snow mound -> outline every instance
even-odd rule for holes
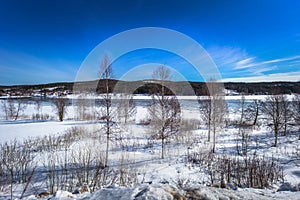
[[[131,200],[146,200],[144,199],[158,200],[163,199],[168,200],[179,199],[183,199],[183,196],[177,191],[173,188],[169,186],[165,185],[143,185],[132,188],[105,188],[93,193],[89,199],[94,200],[107,200],[105,199],[116,200],[122,199]]]
[[[105,188],[98,191],[92,194],[88,199],[97,200],[104,200],[108,199],[113,200],[118,200],[122,199],[131,200],[145,200],[149,199],[154,200],[159,200],[163,199],[167,200],[194,199],[217,200],[222,199],[227,200],[231,199],[235,200],[246,199],[265,200],[274,199],[299,199],[300,192],[277,192],[269,190],[246,188],[248,189],[243,189],[233,190],[220,188],[200,186],[198,187],[189,188],[182,190],[177,189],[171,186],[166,184],[160,185],[142,185],[131,188],[120,188],[116,187],[112,188]]]
[[[66,191],[58,190],[55,194],[55,199],[73,199],[76,197],[71,193]]]
[[[284,183],[279,187],[278,191],[286,191],[295,192],[299,191],[299,188],[297,186],[293,185],[292,184],[287,182],[288,183]],[[299,186],[300,188],[300,183]]]

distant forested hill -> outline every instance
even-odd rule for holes
[[[232,91],[231,95],[245,93],[243,94],[258,95],[273,94],[274,92],[279,93],[285,94],[300,93],[300,82],[272,82],[250,83],[235,83],[224,83],[224,86],[227,91]],[[72,94],[73,90],[74,82],[61,82],[59,83],[40,84],[34,85],[24,85],[4,86],[0,86],[0,96],[12,95],[13,96],[31,96],[35,94],[40,94],[47,95],[57,93]],[[129,82],[113,80],[110,80],[110,90],[113,91],[116,84],[119,82],[122,87],[127,88],[135,87],[138,85],[139,87],[134,90],[134,94],[150,94],[154,92],[158,85],[156,81],[135,81]],[[187,87],[192,88],[196,94],[201,95],[207,95],[206,83],[202,82],[188,82],[188,84],[185,82],[170,82],[176,89],[176,95],[192,95],[187,93],[188,89]],[[104,87],[103,80],[95,81],[81,82],[76,83],[76,88],[82,92],[92,92],[101,93],[104,91]],[[173,92],[167,89],[165,90],[170,94]]]

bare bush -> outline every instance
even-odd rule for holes
[[[236,142],[237,150],[238,155],[241,155],[246,156],[249,150],[249,144],[251,140],[250,140],[252,129],[246,128],[242,128],[241,130],[240,128],[240,132],[239,135],[241,139],[239,140],[238,138]]]
[[[193,131],[197,129],[199,125],[199,120],[193,119],[182,119],[180,123],[180,130],[175,136],[175,141],[178,143],[186,144],[189,145],[195,142],[193,139],[194,139],[193,135]]]
[[[283,181],[283,170],[278,161],[274,157],[268,158],[264,156],[260,157],[254,154],[250,156],[241,158],[239,157],[232,157],[225,155],[218,155],[210,153],[194,152],[189,156],[189,162],[197,164],[202,168],[204,167],[208,170],[210,178],[210,185],[225,188],[228,183],[234,184],[235,186],[242,187],[265,188],[269,187],[276,182]]]
[[[35,113],[34,115],[33,113],[31,119],[34,120],[49,120],[50,118],[49,114],[41,114]]]
[[[27,145],[29,143],[20,144],[15,140],[10,143],[5,143],[0,146],[0,150],[1,168],[1,178],[0,184],[10,184],[10,191],[11,199],[13,198],[14,186],[19,183],[22,187],[22,191],[20,197],[21,198],[23,197],[28,188],[36,169],[36,163],[33,158],[35,157],[31,151],[31,147]]]
[[[56,153],[57,149],[57,141],[55,137],[53,137],[49,136],[45,142],[46,146],[44,146],[47,151],[44,151],[42,155],[43,161],[42,161],[46,174],[47,179],[46,184],[47,188],[51,195],[52,194],[56,191],[58,190],[60,184],[59,179],[60,181],[60,176],[59,171],[57,165],[57,157]]]
[[[86,128],[77,126],[75,126],[66,130],[64,134],[61,136],[59,136],[63,142],[69,146],[73,143],[79,141],[84,138],[86,138],[90,136],[89,132]]]
[[[129,159],[128,155],[126,155],[123,151],[121,157],[119,160],[117,171],[117,183],[121,186],[133,186],[138,183],[137,176],[137,170],[133,168],[134,164]]]
[[[97,185],[99,180],[99,176],[104,168],[104,162],[103,155],[97,153],[92,145],[88,144],[87,145],[83,145],[78,148],[77,150],[73,150],[71,153],[72,163],[72,167],[75,171],[75,173],[77,181],[81,186],[85,184],[90,185],[91,183],[94,187],[95,186]]]
[[[187,158],[187,162],[192,164],[194,166],[201,166],[210,165],[212,162],[212,157],[213,155],[210,148],[212,148],[211,147],[207,145],[205,146],[201,145],[196,151],[188,152]]]
[[[71,163],[73,162],[72,158],[72,154],[70,151],[70,146],[81,137],[81,130],[77,128],[72,128],[67,130],[65,134],[61,136],[50,136],[46,137],[42,140],[43,142],[43,163],[42,161],[46,174],[47,180],[46,184],[48,191],[52,194],[58,190],[61,189],[72,191],[75,186],[74,181],[75,183],[75,173],[72,169]]]
[[[102,187],[117,183],[128,186],[134,184],[136,179],[129,162],[125,156],[120,161],[120,163],[115,167],[105,167],[105,154],[100,150],[102,143],[98,140],[91,140],[86,136],[88,135],[87,131],[81,128],[74,127],[61,136],[44,138],[43,146],[45,146],[47,150],[43,150],[43,163],[47,179],[46,185],[50,193],[52,194],[60,189],[67,190],[71,192],[75,191],[80,192],[87,192],[94,191]],[[76,141],[80,139],[80,143]]]

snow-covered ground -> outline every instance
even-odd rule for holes
[[[267,127],[263,126],[252,131],[251,136],[248,155],[254,155],[265,156],[269,158],[274,157],[283,168],[284,180],[263,189],[244,188],[228,185],[227,189],[208,186],[210,182],[209,172],[201,165],[188,162],[188,156],[194,152],[207,153],[211,147],[211,142],[207,142],[207,130],[202,126],[189,130],[166,145],[166,159],[160,159],[161,150],[160,141],[153,142],[149,140],[149,127],[139,124],[148,118],[146,106],[139,104],[136,109],[136,114],[133,121],[121,128],[122,139],[110,143],[109,160],[110,165],[118,168],[124,156],[129,167],[125,169],[129,175],[135,174],[137,181],[130,186],[125,187],[115,183],[90,193],[73,194],[62,189],[58,190],[55,194],[43,197],[40,199],[66,199],[70,198],[81,199],[177,199],[184,196],[197,199],[300,199],[300,141],[296,132],[292,132],[287,136],[279,136],[279,147],[272,147],[274,136]],[[28,138],[34,138],[52,135],[56,136],[63,135],[73,127],[81,127],[91,133],[99,133],[103,124],[99,121],[77,121],[73,119],[76,114],[75,106],[68,106],[68,112],[63,122],[59,122],[49,103],[42,103],[41,113],[50,115],[49,120],[37,121],[28,118],[37,112],[34,104],[28,104],[20,120],[4,120],[2,112],[0,124],[0,143],[9,142],[15,139],[21,142]],[[227,127],[217,135],[216,154],[239,157],[236,153],[237,133],[239,129],[232,127]],[[38,165],[36,174],[24,199],[37,199],[36,195],[47,190],[44,177],[46,177],[43,167],[43,161],[49,153],[37,152],[36,157]],[[92,134],[86,137],[82,137],[71,144],[69,148],[73,153],[81,148],[92,149],[104,154],[104,143],[98,142]],[[178,97],[182,102],[182,116],[187,120],[200,120],[197,102],[195,97]],[[0,185],[0,199],[10,199],[9,186]],[[231,101],[229,111],[233,109],[236,100],[240,100],[242,96],[226,96],[226,100]],[[264,100],[267,96],[246,96],[245,99],[249,101],[255,99]],[[14,186],[14,197],[19,198],[21,187]],[[134,100],[149,100],[149,97],[141,96],[134,96]],[[233,119],[239,115],[232,113],[228,116]],[[63,156],[63,150],[56,154]]]

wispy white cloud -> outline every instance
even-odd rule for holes
[[[277,69],[277,66],[273,66],[269,67],[264,67],[256,68],[252,68],[248,70],[250,72],[254,75],[263,75],[264,72],[267,72]]]
[[[250,60],[255,58],[250,57],[246,51],[240,48],[231,47],[227,46],[223,47],[218,46],[215,46],[207,48],[207,51],[210,55],[218,67],[231,67],[236,65],[236,63],[241,62],[246,62],[252,61]]]
[[[240,48],[226,47],[215,47],[207,49],[211,56],[217,64],[223,76],[225,76],[224,81],[245,82],[273,81],[298,81],[300,78],[299,63],[300,65],[300,55],[296,55],[287,57],[266,60],[262,60],[259,57],[247,54],[247,51]]]
[[[295,60],[300,59],[300,55],[296,55],[298,56],[294,56],[282,58],[270,60],[259,62],[255,62],[247,63],[243,65],[239,65],[237,64],[235,68],[236,69],[243,69],[248,68],[261,66],[265,65],[278,63],[282,62],[291,61]]]
[[[251,57],[247,58],[237,62],[236,64],[236,68],[241,68],[246,65],[248,65],[254,61],[255,57]]]
[[[300,81],[300,72],[288,72],[286,73],[275,73],[266,75],[252,76],[246,77],[232,78],[228,78],[222,79],[222,82],[267,82],[286,81]]]

